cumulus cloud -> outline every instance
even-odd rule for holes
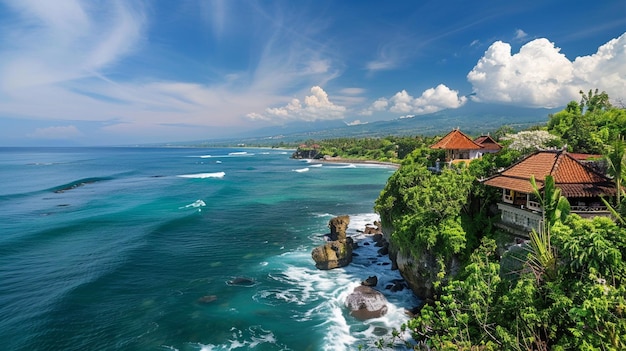
[[[254,120],[265,120],[269,121],[284,120],[299,120],[308,121],[342,119],[346,111],[346,107],[334,104],[329,100],[328,95],[320,86],[313,86],[310,90],[311,95],[305,97],[303,102],[296,98],[292,99],[288,104],[282,107],[272,108],[267,108],[263,114],[255,113],[249,113],[247,117]]]
[[[359,113],[360,115],[369,116],[373,114],[375,112],[385,111],[386,110],[388,105],[389,105],[389,101],[385,98],[379,98],[374,102],[367,108],[363,110]]]
[[[574,61],[572,65],[576,80],[577,85],[584,91],[597,88],[601,91],[606,91],[611,98],[618,99],[626,99],[626,92],[624,88],[626,85],[626,32],[620,37],[613,39],[601,46],[595,54],[587,56],[577,57]]]
[[[417,115],[432,113],[447,109],[452,109],[460,107],[465,104],[467,98],[463,96],[459,96],[458,91],[452,90],[442,83],[436,87],[425,90],[420,97],[413,97],[405,90],[400,91],[390,98],[380,98],[373,103],[366,109],[360,112],[361,115],[371,115],[375,112],[386,111],[405,114],[409,113]]]
[[[57,140],[67,140],[82,136],[82,133],[73,125],[69,125],[67,126],[58,126],[43,128],[37,128],[34,132],[27,135],[28,137],[36,139]]]
[[[490,102],[533,107],[553,108],[565,105],[569,101],[579,99],[579,91],[597,88],[608,93],[611,98],[624,98],[625,94],[623,88],[626,84],[626,33],[618,38],[610,41],[599,48],[596,54],[576,58],[572,63],[554,44],[543,38],[531,41],[521,47],[519,53],[511,54],[511,45],[500,41],[493,43],[467,76],[468,80],[473,86],[475,100],[481,102]]]
[[[395,113],[403,113],[424,114],[431,113],[450,108],[454,109],[460,107],[466,102],[467,98],[463,96],[459,96],[457,91],[452,90],[440,83],[436,88],[430,88],[424,91],[420,97],[415,98],[410,95],[404,90],[395,94],[390,100],[391,106],[389,110]]]

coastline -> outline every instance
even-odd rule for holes
[[[336,157],[326,157],[319,159],[309,159],[308,162],[313,163],[332,163],[355,164],[362,164],[377,165],[391,167],[396,169],[400,168],[400,164],[397,163],[380,161],[364,159],[351,159]]]

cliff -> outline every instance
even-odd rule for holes
[[[439,264],[435,255],[425,248],[414,253],[404,252],[391,240],[391,235],[394,229],[387,227],[382,227],[383,237],[389,242],[389,256],[392,261],[395,269],[397,268],[409,287],[417,297],[423,300],[429,300],[434,298],[436,291],[434,284],[438,279],[438,275],[440,271]],[[444,262],[446,269],[446,276],[444,283],[458,274],[461,268],[461,263],[457,256],[454,255]]]

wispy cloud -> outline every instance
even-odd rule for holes
[[[68,1],[43,2],[30,0],[28,1],[11,1],[7,4],[18,15],[12,23],[8,24],[4,36],[9,36],[11,44],[0,50],[0,73],[3,77],[1,90],[10,95],[14,90],[41,85],[61,83],[74,80],[97,76],[98,72],[114,64],[127,55],[140,44],[146,20],[140,12],[120,1],[104,8],[98,7],[92,3],[86,4],[76,1]]]
[[[73,124],[68,126],[57,126],[42,128],[38,128],[32,133],[27,135],[27,137],[36,139],[57,140],[69,140],[84,135]]]

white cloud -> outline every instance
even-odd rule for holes
[[[529,35],[521,29],[517,29],[515,32],[515,39],[520,40],[521,40],[527,37]]]
[[[457,91],[452,90],[440,83],[436,88],[430,88],[424,91],[420,97],[414,98],[404,90],[397,93],[389,100],[391,104],[390,111],[396,113],[404,113],[423,114],[432,113],[446,109],[452,109],[457,108],[465,104],[467,98],[463,96],[459,96]]]
[[[373,114],[375,112],[385,111],[386,110],[388,105],[389,105],[389,101],[385,98],[380,98],[375,101],[367,108],[363,110],[359,113],[360,115],[369,116]]]
[[[463,96],[459,96],[457,91],[449,89],[446,85],[441,84],[434,88],[430,88],[424,91],[421,96],[416,98],[412,96],[405,90],[400,91],[390,98],[380,98],[373,103],[367,108],[361,111],[359,114],[369,116],[375,112],[388,111],[395,113],[419,115],[437,112],[446,109],[452,109],[460,107],[465,104],[467,98]]]
[[[601,91],[606,91],[611,98],[626,100],[626,91],[624,88],[626,85],[626,33],[612,40],[601,46],[595,54],[589,56],[577,57],[572,64],[576,78],[582,90],[586,91],[597,88]]]
[[[83,135],[73,124],[68,126],[59,126],[43,128],[37,128],[34,132],[27,135],[28,137],[36,139],[57,140],[67,140],[82,136]]]
[[[355,120],[351,122],[346,123],[346,125],[351,126],[355,126],[369,123],[367,122],[363,122],[357,119],[358,120]]]
[[[101,70],[115,63],[139,46],[146,22],[144,16],[122,1],[117,1],[102,7],[93,4],[70,0],[49,2],[16,0],[8,2],[9,7],[18,15],[10,28],[9,36],[11,45],[5,45],[0,51],[0,74],[3,78],[0,87],[9,95],[16,89],[63,82],[97,76]]]
[[[282,107],[272,108],[267,108],[263,114],[255,113],[248,113],[247,117],[254,120],[262,120],[273,121],[280,120],[301,120],[306,121],[325,120],[342,119],[346,111],[345,106],[336,105],[329,100],[328,95],[320,86],[314,86],[310,89],[311,95],[305,97],[303,102],[296,98],[292,99],[288,104]]]
[[[347,95],[358,95],[362,94],[366,92],[366,90],[362,88],[350,87],[352,88],[344,88],[340,90],[340,93]]]
[[[576,58],[573,62],[566,58],[554,44],[543,38],[531,41],[521,47],[519,53],[511,55],[511,45],[499,41],[492,44],[468,75],[468,80],[473,86],[476,101],[501,103],[531,107],[539,107],[552,108],[565,105],[570,101],[579,99],[579,91],[597,88],[601,91],[605,91],[614,99],[626,97],[626,93],[623,88],[626,84],[626,33],[618,38],[610,41],[599,48],[596,54]]]
[[[329,71],[331,65],[329,60],[313,60],[309,62],[308,61],[308,65],[304,71],[305,73],[310,74],[316,74],[325,73]]]

